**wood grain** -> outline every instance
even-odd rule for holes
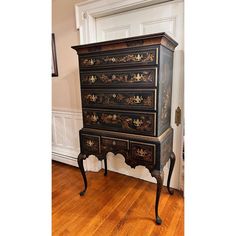
[[[145,181],[109,171],[107,178],[103,174],[103,170],[97,173],[91,172],[87,172],[89,188],[84,197],[80,197],[79,193],[83,186],[82,179],[78,168],[59,163],[60,162],[53,162],[52,167],[52,235],[55,236],[101,236],[117,235],[140,236],[158,235],[165,236],[180,236],[184,235],[184,200],[180,192],[176,191],[173,196],[169,195],[166,188],[164,187],[161,195],[159,211],[163,221],[161,226],[156,225],[154,221],[154,210],[156,185]]]
[[[74,46],[71,47],[76,50],[79,54],[95,52],[100,51],[104,51],[118,49],[122,49],[132,47],[148,46],[160,44],[168,48],[173,51],[178,44],[177,42],[168,35],[166,33],[162,32],[163,33],[158,33],[146,35],[131,37],[124,39],[119,39],[101,42],[95,43],[86,44]]]

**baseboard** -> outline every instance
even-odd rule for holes
[[[58,153],[52,152],[52,160],[53,160],[64,163],[65,164],[71,165],[77,167],[78,167],[77,160],[76,158],[62,154]]]

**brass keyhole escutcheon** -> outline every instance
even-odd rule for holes
[[[181,110],[179,106],[178,106],[175,112],[175,123],[178,127],[180,123],[181,125]]]

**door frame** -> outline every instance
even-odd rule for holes
[[[85,44],[92,43],[96,42],[96,28],[96,18],[101,17],[108,16],[108,15],[120,13],[125,11],[137,9],[142,7],[146,7],[151,5],[162,4],[162,5],[167,4],[175,4],[178,2],[183,2],[183,0],[124,0],[114,0],[112,4],[107,4],[107,0],[89,0],[84,2],[75,4],[75,11],[76,27],[79,31],[80,37],[80,44]]]

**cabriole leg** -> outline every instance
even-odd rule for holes
[[[173,195],[174,191],[170,189],[170,182],[171,178],[175,163],[176,158],[174,152],[172,152],[170,156],[170,167],[168,177],[167,184],[167,188],[170,195]]]
[[[163,184],[163,171],[159,171],[155,170],[152,173],[151,172],[152,176],[156,178],[157,182],[156,198],[155,207],[156,224],[161,225],[162,221],[160,217],[159,216],[158,212],[159,202],[161,191]]]
[[[87,181],[85,171],[84,172],[83,160],[86,159],[86,155],[80,153],[78,156],[78,159],[77,159],[80,170],[84,181],[84,190],[80,192],[80,196],[83,196],[85,193],[87,189]]]

